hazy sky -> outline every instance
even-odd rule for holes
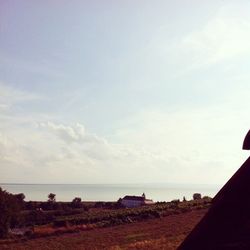
[[[0,182],[37,183],[190,183],[223,184],[236,170],[250,153],[241,151],[243,139],[250,126],[250,14],[250,2],[246,0],[224,1],[177,0],[151,1],[147,0],[135,1],[87,1],[45,0],[41,1],[25,0],[0,0]]]

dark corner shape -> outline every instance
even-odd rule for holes
[[[244,140],[243,145],[243,150],[250,150],[250,130],[249,130]]]
[[[177,249],[182,250],[215,250],[250,249],[250,193],[250,156],[237,171],[228,181],[216,195],[213,199],[211,207],[205,215]],[[250,150],[250,130],[246,136],[243,143],[243,150]]]

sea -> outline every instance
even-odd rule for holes
[[[192,199],[192,195],[195,193],[199,193],[204,196],[214,197],[221,187],[208,185],[189,185],[167,184],[7,184],[5,183],[0,185],[2,189],[14,194],[20,193],[24,193],[26,201],[47,201],[49,193],[55,193],[57,201],[72,201],[76,197],[80,197],[84,201],[116,201],[126,195],[141,195],[145,192],[146,198],[151,199],[156,202],[169,201],[176,199],[182,200],[184,196],[188,200]]]

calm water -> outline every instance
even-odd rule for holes
[[[95,184],[91,185],[87,184],[0,184],[1,188],[9,192],[14,193],[24,193],[26,197],[26,201],[32,200],[39,201],[46,201],[49,193],[56,193],[56,201],[71,201],[75,197],[81,197],[83,201],[115,201],[122,197],[126,195],[140,195],[144,192],[147,198],[153,199],[155,201],[170,201],[174,199],[182,199],[184,195],[188,199],[192,198],[193,193],[198,192],[202,194],[202,196],[208,195],[208,196],[212,197],[218,192],[220,187],[201,186],[185,187],[185,186],[157,184],[157,185],[152,184],[131,185],[103,185]]]

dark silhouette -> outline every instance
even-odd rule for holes
[[[212,201],[212,205],[208,212],[178,248],[179,250],[214,249],[218,250],[223,249],[250,249],[250,238],[249,234],[250,230],[250,156],[245,162],[217,194]],[[243,149],[250,150],[250,130],[245,138],[243,145]]]
[[[14,195],[4,190],[0,187],[0,238],[5,238],[8,234],[9,229],[18,225],[20,218],[20,213],[22,205],[22,201],[18,199],[22,196]]]
[[[80,197],[76,197],[72,200],[71,205],[71,207],[74,208],[79,208],[83,207],[83,205]]]
[[[56,200],[55,195],[56,197],[56,194],[50,193],[48,196],[48,202],[55,202]]]
[[[193,200],[200,200],[201,198],[201,194],[199,193],[194,193],[193,196]]]
[[[246,150],[250,150],[250,129],[246,136],[243,143],[243,149]]]

